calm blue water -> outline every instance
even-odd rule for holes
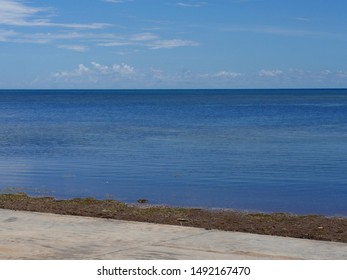
[[[257,90],[113,91],[4,91],[0,92],[0,191],[5,192],[22,190],[32,194],[52,195],[58,198],[84,197],[111,198],[132,203],[141,198],[147,198],[151,203],[196,207],[227,208],[272,212],[312,213],[347,216],[347,90]]]

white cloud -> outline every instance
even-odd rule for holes
[[[48,18],[50,17],[49,12],[53,9],[38,7],[34,7],[27,5],[20,1],[14,0],[0,0],[0,24],[4,25],[17,26],[40,27],[57,27],[77,29],[99,29],[104,28],[110,26],[110,24],[100,23],[90,23],[86,24],[72,23],[57,23],[53,22]]]
[[[12,30],[0,30],[0,41],[7,42],[21,43],[44,44],[52,44],[58,41],[58,47],[67,48],[70,44],[60,42],[62,41],[67,42],[65,41],[78,40],[93,39],[93,35],[92,37],[91,34],[86,34],[74,32],[60,33],[22,33],[16,32]],[[74,43],[70,45],[81,45]]]
[[[176,3],[176,6],[187,8],[197,8],[201,7],[206,3],[201,2],[197,3],[187,3],[180,2]]]
[[[116,3],[120,3],[127,2],[127,0],[100,0],[103,2]]]
[[[347,78],[347,71],[337,71],[337,73],[336,73],[339,78]]]
[[[271,81],[271,87],[280,87],[284,88],[297,87],[340,87],[345,84],[347,76],[347,71],[336,71],[327,69],[318,71],[311,71],[300,69],[293,69],[291,68],[286,70],[262,70],[257,73],[256,72],[256,76],[248,75],[248,80],[254,83],[255,87],[264,87],[265,85],[269,86],[269,81]]]
[[[228,0],[234,3],[244,3],[255,2],[264,1],[262,0]]]
[[[38,40],[44,40],[52,42],[52,41],[61,40],[73,40],[84,39],[82,40],[91,39],[95,39],[95,35],[86,33],[75,32],[71,32],[55,33],[50,32],[46,33],[42,33],[24,34],[19,34],[19,37],[28,39],[28,40],[32,39],[33,41]]]
[[[45,20],[39,19],[41,20],[27,21],[23,21],[11,22],[13,23],[7,25],[21,26],[36,27],[58,27],[72,29],[104,29],[104,28],[112,26],[111,24],[101,23],[77,24],[79,23],[54,23],[47,20]]]
[[[347,79],[347,70],[334,71],[330,70],[325,70],[314,72],[298,69],[276,70],[263,70],[256,72],[243,73],[228,71],[217,71],[213,73],[200,74],[184,68],[178,71],[169,72],[159,68],[154,67],[138,71],[131,65],[124,63],[107,65],[95,62],[92,62],[90,66],[80,64],[75,70],[59,72],[51,75],[51,85],[67,85],[78,88],[84,87],[95,88],[196,88],[200,87],[209,88],[270,88],[268,87],[281,88],[303,87],[320,87],[324,86],[337,87],[345,86]]]
[[[48,87],[52,88],[129,88],[143,88],[143,83],[147,82],[144,78],[143,73],[138,73],[133,66],[125,63],[106,65],[92,61],[90,65],[80,64],[74,70],[62,71],[50,74],[48,78]]]
[[[59,45],[58,48],[60,48],[74,51],[79,52],[84,52],[88,50],[89,49],[85,46],[81,45]]]
[[[223,78],[236,78],[244,75],[241,73],[235,72],[221,71],[214,74],[211,74],[210,77]]]
[[[150,70],[150,74],[153,79],[159,80],[163,80],[165,79],[165,75],[163,71],[161,69],[151,68]]]
[[[50,44],[59,48],[68,49],[73,51],[82,52],[93,46],[113,47],[132,46],[136,46],[153,49],[167,49],[179,47],[194,46],[198,46],[197,42],[191,40],[173,39],[161,39],[160,36],[151,32],[146,32],[131,34],[123,34],[119,35],[111,33],[95,33],[83,31],[83,29],[92,30],[105,28],[113,25],[105,23],[71,23],[67,22],[61,23],[52,20],[52,8],[47,8],[35,7],[23,1],[15,0],[0,0],[0,25],[16,27],[51,27],[51,32],[47,33],[24,32],[14,31],[0,30],[0,42],[43,44]],[[119,3],[124,1],[109,0],[105,2]],[[59,33],[54,32],[54,27],[61,29]]]
[[[82,75],[89,72],[89,69],[85,66],[83,64],[79,64],[76,74],[77,72],[77,75]]]
[[[126,46],[130,45],[134,45],[133,43],[129,42],[113,41],[112,42],[100,43],[97,44],[97,46],[110,47]]]
[[[70,71],[64,71],[55,73],[52,75],[56,78],[71,77],[80,77],[89,73],[90,69],[83,64],[79,64],[77,68],[77,69],[74,70],[69,72]]]
[[[138,46],[147,47],[151,49],[157,49],[183,47],[191,46],[195,46],[199,45],[198,42],[190,40],[174,39],[162,40],[158,39],[160,38],[157,34],[146,32],[148,33],[142,33],[119,36],[113,38],[109,38],[97,44],[99,46],[108,47],[131,46]]]
[[[238,78],[245,76],[245,74],[237,72],[221,71],[214,73],[210,73],[200,74],[196,77],[199,78],[201,78],[207,81],[217,81],[215,80],[222,81],[234,81],[239,80]]]
[[[104,65],[94,62],[90,63],[92,64],[95,70],[104,75],[114,74],[118,74],[123,76],[127,76],[135,74],[135,70],[134,67],[131,66],[124,63],[120,64],[115,64],[108,66],[109,65]]]
[[[43,22],[38,22],[36,23],[30,23],[27,25],[33,26],[37,26],[56,27],[60,27],[74,29],[103,29],[112,26],[111,24],[103,23],[96,23],[82,24],[72,23],[74,24],[65,23],[61,23]]]
[[[122,64],[104,65],[95,62],[91,62],[92,67],[88,67],[83,64],[79,64],[75,70],[69,71],[64,71],[53,73],[52,76],[57,79],[61,79],[70,80],[76,78],[80,81],[81,79],[85,78],[91,81],[97,81],[103,78],[111,79],[127,79],[131,77],[136,74],[135,68],[127,64],[123,63]]]
[[[275,77],[279,76],[283,74],[283,71],[279,70],[262,70],[258,72],[258,76],[263,77]]]
[[[12,40],[12,38],[16,36],[18,34],[12,30],[0,30],[0,42],[6,42]]]
[[[157,49],[167,49],[179,47],[198,46],[198,42],[190,40],[172,39],[164,40],[160,40],[159,35],[150,32],[120,35],[112,33],[103,33],[75,31],[74,30],[56,33],[55,32],[39,33],[21,33],[11,30],[0,29],[0,41],[3,42],[26,43],[37,44],[50,44],[62,48],[82,52],[87,50],[93,46],[110,47],[136,46],[144,48]]]
[[[26,23],[28,18],[40,12],[44,11],[44,9],[40,8],[36,8],[27,6],[18,1],[6,0],[0,0],[0,24],[17,25],[25,24]]]
[[[93,62],[91,63],[96,70],[103,74],[108,74],[112,71],[110,71],[110,67],[108,66],[102,65],[95,62]]]
[[[155,34],[151,33],[147,33],[149,32],[145,33],[142,33],[131,35],[130,38],[132,41],[149,41],[157,39],[159,36]]]
[[[198,44],[197,42],[189,40],[173,39],[170,40],[159,40],[151,42],[149,45],[151,49],[173,48],[180,47],[193,46],[197,46]]]
[[[134,67],[130,66],[126,64],[122,64],[120,65],[114,64],[112,67],[113,72],[116,73],[123,75],[131,75],[135,73],[135,71]]]

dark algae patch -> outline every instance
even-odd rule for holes
[[[69,215],[83,216],[155,223],[204,228],[208,230],[213,229],[281,236],[309,239],[332,241],[347,243],[347,218],[340,217],[328,217],[317,215],[294,215],[283,213],[271,213],[273,214],[240,212],[228,210],[216,210],[185,208],[180,208],[139,204],[137,205],[127,204],[113,200],[99,200],[92,198],[78,198],[67,200],[58,200],[51,197],[31,197],[23,193],[16,194],[0,194],[0,208],[6,209],[41,212]]]

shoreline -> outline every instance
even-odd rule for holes
[[[17,193],[15,194],[0,194],[0,209],[4,209],[50,213],[65,215],[84,216],[101,218],[143,222],[203,228],[207,230],[213,229],[227,231],[231,231],[288,237],[339,242],[347,243],[347,217],[329,217],[318,215],[297,215],[286,213],[252,213],[237,211],[226,209],[215,209],[187,208],[163,206],[159,206],[144,204],[128,204],[112,200],[99,200],[92,198],[79,198],[64,200],[58,200],[52,197],[37,197],[29,196],[24,193]]]

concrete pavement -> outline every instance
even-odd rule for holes
[[[323,259],[331,260],[336,259],[347,260],[347,244],[341,243],[307,240],[243,233],[219,231],[185,227],[103,219],[17,211],[0,209],[0,259],[9,260],[37,259],[41,260],[50,259],[66,260],[71,259],[90,259],[97,260],[101,259],[114,260],[119,259],[145,260],[206,259],[251,259],[255,260],[260,259]]]

